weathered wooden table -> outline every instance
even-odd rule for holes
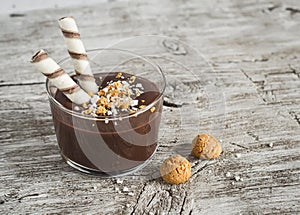
[[[0,63],[1,67],[0,86],[0,141],[0,214],[60,214],[64,213],[95,214],[300,214],[300,55],[300,4],[298,0],[281,1],[277,0],[221,1],[214,0],[196,1],[111,1],[90,7],[35,11],[17,15],[0,17]],[[66,55],[66,49],[56,19],[66,15],[71,15],[75,17],[80,28],[82,37],[87,48],[104,47],[125,38],[137,35],[163,35],[175,38],[196,48],[208,59],[214,70],[206,78],[179,82],[191,94],[206,89],[205,86],[212,85],[215,92],[221,92],[221,97],[214,97],[214,92],[203,91],[196,102],[186,102],[180,108],[165,106],[158,151],[149,166],[135,174],[120,178],[102,178],[81,174],[65,164],[60,156],[55,136],[44,83],[45,79],[29,63],[32,54],[39,48],[45,48],[57,61]],[[193,175],[189,181],[180,185],[167,185],[158,176],[158,167],[163,159],[174,153],[180,153],[189,158],[192,164]],[[215,133],[222,142],[223,152],[218,159],[207,161],[197,160],[190,156],[187,147],[196,134],[204,131]],[[156,44],[165,48],[170,55],[178,56],[180,49],[177,43],[166,44]],[[182,111],[182,107],[192,107],[191,112]],[[219,112],[214,110],[214,104],[219,102]],[[197,88],[199,83],[205,88]],[[202,68],[193,68],[196,72]],[[172,66],[166,68],[172,71]],[[188,54],[183,51],[182,56]],[[182,72],[182,79],[186,73]]]

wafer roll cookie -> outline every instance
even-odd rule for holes
[[[98,87],[96,83],[90,66],[85,48],[80,38],[80,35],[75,21],[73,17],[62,17],[62,18],[58,20],[59,24],[60,27],[64,36],[67,47],[70,55],[72,59],[75,71],[79,76],[78,81],[79,81],[79,85],[87,92],[97,93],[98,89]]]
[[[66,73],[64,71],[52,58],[50,58],[46,52],[42,50],[40,50],[33,56],[31,62],[35,65],[37,69],[47,77],[50,79],[52,85],[54,85],[59,90],[64,93],[64,95],[72,101],[72,102],[80,105],[84,103],[88,103],[90,100],[90,96],[76,84],[70,76]]]

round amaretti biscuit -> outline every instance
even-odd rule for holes
[[[220,154],[222,151],[221,145],[220,144],[218,140],[214,137],[210,135],[206,134],[199,134],[193,139],[192,144],[192,152],[197,158],[206,159],[210,159],[217,158]]]
[[[186,182],[190,177],[191,175],[191,165],[189,161],[185,158],[179,155],[174,155],[174,156],[167,158],[163,163],[160,168],[160,173],[164,181],[170,184],[178,184]]]

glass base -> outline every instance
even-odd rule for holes
[[[151,160],[153,156],[156,153],[153,153],[150,158],[143,163],[137,166],[126,170],[120,171],[108,172],[104,172],[100,170],[93,169],[85,167],[71,160],[62,154],[61,155],[63,159],[68,165],[81,172],[86,174],[93,175],[106,178],[114,177],[118,177],[128,175],[133,173],[141,169],[147,165]]]

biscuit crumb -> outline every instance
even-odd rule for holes
[[[154,110],[157,108],[153,107],[150,109],[151,114],[152,113],[156,111]]]
[[[131,76],[129,82],[130,84],[131,82],[131,84],[135,82],[136,78],[135,76]]]
[[[118,79],[122,77],[122,73],[120,72],[116,75],[116,79],[117,77]]]
[[[192,144],[192,152],[197,158],[206,159],[213,159],[218,157],[222,151],[221,145],[220,144],[217,139],[210,135],[206,134],[199,134],[193,139]]]
[[[179,155],[174,155],[174,156],[167,158],[163,163],[160,168],[160,173],[164,181],[170,184],[180,184],[185,182],[190,178],[191,174],[191,165],[189,161],[185,158]]]

